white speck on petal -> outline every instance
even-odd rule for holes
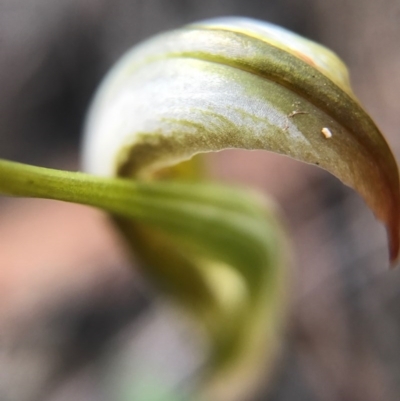
[[[328,139],[332,137],[332,133],[329,128],[324,127],[321,131],[325,138]]]

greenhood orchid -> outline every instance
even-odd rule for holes
[[[260,149],[276,152],[325,169],[356,190],[387,228],[391,262],[396,262],[399,251],[400,199],[398,169],[394,158],[383,136],[352,93],[346,67],[335,54],[323,47],[277,26],[244,18],[220,18],[194,24],[156,36],[130,50],[110,72],[98,90],[89,112],[85,129],[82,161],[86,174],[52,170],[0,160],[0,193],[16,196],[40,197],[92,205],[110,213],[143,263],[143,272],[154,285],[188,313],[203,331],[211,344],[209,361],[201,386],[204,399],[227,400],[240,399],[271,365],[279,345],[286,302],[287,282],[286,238],[274,206],[259,195],[204,181],[198,155],[234,148],[251,150]]]

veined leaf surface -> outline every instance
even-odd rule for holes
[[[88,171],[99,174],[145,177],[162,168],[172,166],[197,154],[232,148],[269,150],[324,168],[360,193],[377,217],[386,225],[389,237],[391,261],[397,259],[399,248],[400,199],[398,169],[394,158],[384,138],[372,120],[355,99],[348,84],[347,71],[342,62],[331,52],[322,47],[289,32],[268,24],[245,19],[230,18],[207,21],[159,35],[129,52],[111,72],[97,95],[88,119],[85,152],[85,165]]]

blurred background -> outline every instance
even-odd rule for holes
[[[201,361],[191,338],[179,316],[144,283],[127,256],[124,243],[103,214],[90,208],[58,202],[0,198],[0,400],[5,401],[137,401],[137,394],[151,384],[149,373],[156,371],[168,386],[179,386],[194,374]],[[279,24],[326,45],[339,54],[349,66],[355,92],[385,134],[396,156],[400,158],[399,113],[400,73],[400,0],[221,0],[0,0],[0,157],[41,165],[79,170],[79,148],[83,119],[93,92],[105,72],[128,48],[153,34],[201,19],[225,15],[245,15]],[[291,307],[283,354],[272,379],[268,376],[256,399],[272,401],[397,401],[400,396],[400,270],[388,271],[386,239],[384,231],[358,196],[321,170],[264,152],[227,151],[209,158],[210,171],[216,178],[257,188],[274,198],[281,206],[294,247]]]

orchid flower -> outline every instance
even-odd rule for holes
[[[133,48],[116,64],[100,86],[88,114],[83,144],[82,161],[86,173],[66,172],[0,160],[0,194],[47,198],[92,205],[108,212],[125,235],[134,253],[141,257],[143,273],[151,283],[192,317],[209,341],[210,353],[199,391],[204,399],[221,400],[241,399],[272,365],[279,347],[285,313],[287,286],[286,236],[272,203],[258,194],[204,181],[199,159],[201,154],[235,148],[252,150],[261,149],[279,153],[327,170],[360,194],[379,220],[385,224],[388,234],[390,259],[394,264],[399,254],[400,197],[398,169],[394,158],[383,136],[357,100],[350,87],[347,69],[336,55],[324,47],[277,26],[244,18],[220,18],[194,24],[159,35]]]

